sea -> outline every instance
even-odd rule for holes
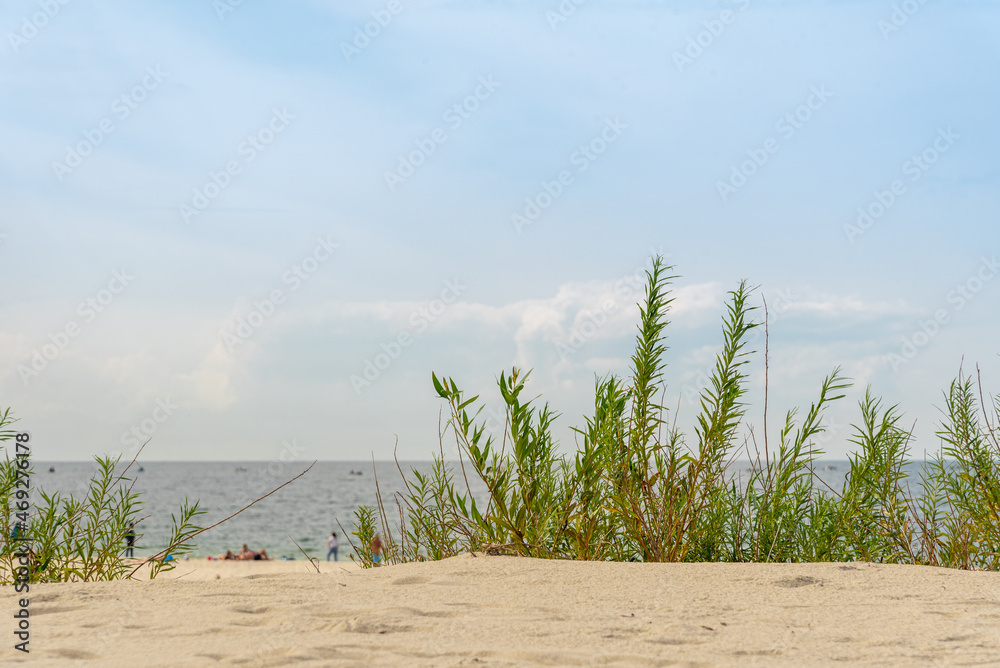
[[[429,473],[433,463],[427,462],[385,462],[316,462],[308,473],[230,519],[193,539],[195,550],[189,555],[192,559],[238,551],[244,543],[254,550],[265,549],[272,558],[304,559],[303,550],[309,557],[326,558],[329,533],[336,531],[340,540],[339,559],[349,559],[352,552],[348,534],[354,530],[354,513],[360,505],[376,506],[379,490],[387,512],[398,526],[398,509],[393,497],[406,489],[399,468],[412,479],[411,469]],[[165,547],[170,534],[173,515],[177,515],[184,500],[197,503],[207,513],[194,520],[204,528],[231,515],[304,471],[311,462],[233,462],[136,462],[127,473],[133,491],[141,494],[142,503],[135,557],[151,556]],[[84,497],[96,470],[94,462],[47,462],[33,461],[32,502],[41,502],[41,492]],[[470,488],[478,498],[486,496],[485,484],[469,477]],[[460,490],[466,489],[462,478]]]
[[[329,533],[336,531],[340,540],[339,559],[350,559],[355,512],[360,505],[376,506],[379,491],[393,526],[398,526],[399,516],[395,496],[406,489],[399,468],[412,479],[411,470],[429,472],[433,463],[427,462],[375,462],[316,462],[308,473],[220,525],[196,537],[192,559],[238,551],[244,543],[254,550],[265,549],[272,558],[304,559],[303,554],[325,560]],[[196,519],[199,526],[208,526],[228,516],[307,469],[309,462],[137,462],[127,474],[142,499],[136,557],[151,556],[165,547],[172,524],[172,515],[176,515],[185,499],[198,502],[206,514]],[[32,500],[40,501],[40,491],[83,497],[96,468],[93,462],[34,462]],[[825,485],[840,492],[849,466],[847,461],[817,461],[814,468],[821,490]],[[486,487],[469,469],[468,485],[477,499],[486,499]],[[454,466],[456,489],[464,492],[466,484],[460,468]],[[749,464],[734,462],[729,469],[731,475],[740,476]]]

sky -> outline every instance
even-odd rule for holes
[[[7,0],[0,13],[0,407],[11,406],[42,460],[84,460],[99,454],[133,455],[142,440],[147,460],[313,460],[427,459],[440,447],[453,456],[453,441],[438,439],[444,404],[433,391],[432,371],[482,399],[490,430],[499,430],[498,376],[514,367],[532,370],[525,392],[560,414],[555,431],[566,453],[576,448],[572,430],[592,409],[595,378],[611,372],[627,378],[646,273],[655,254],[674,267],[663,401],[691,444],[699,396],[720,346],[728,293],[747,280],[755,306],[768,305],[768,428],[775,434],[789,409],[807,410],[825,377],[838,365],[853,384],[831,409],[816,445],[830,458],[845,458],[866,387],[904,413],[916,457],[936,450],[942,392],[957,374],[981,369],[986,393],[1000,392],[999,114],[1000,6],[987,1],[669,2],[619,0],[455,1],[209,0],[154,3]],[[761,327],[751,337],[746,424],[761,433],[765,370]]]

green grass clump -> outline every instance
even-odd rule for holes
[[[360,507],[355,522],[363,566],[373,563],[365,549],[380,526],[386,563],[445,558],[468,550],[561,559],[670,562],[694,561],[763,562],[866,561],[995,570],[1000,568],[1000,446],[993,420],[1000,420],[1000,397],[984,402],[973,380],[960,375],[947,390],[939,435],[944,445],[940,454],[924,464],[913,493],[904,470],[909,463],[910,433],[900,425],[902,414],[867,391],[850,442],[857,448],[841,491],[818,489],[813,462],[823,454],[815,440],[823,431],[823,413],[850,385],[837,368],[823,381],[817,398],[800,420],[796,409],[788,410],[774,445],[768,444],[766,390],[763,452],[740,433],[746,414],[748,335],[758,324],[752,321],[751,290],[745,282],[730,292],[722,329],[723,347],[701,400],[691,441],[666,419],[669,411],[663,406],[665,334],[670,303],[671,268],[655,257],[644,296],[629,381],[610,375],[596,381],[594,412],[578,430],[580,448],[570,455],[559,454],[550,429],[556,416],[547,406],[522,397],[528,375],[515,367],[497,382],[506,410],[505,432],[499,440],[488,432],[478,397],[467,398],[452,378],[432,376],[435,391],[448,405],[447,427],[458,444],[458,465],[445,462],[443,448],[429,473],[404,475],[407,491],[395,498],[399,520],[394,526],[379,497],[378,508]],[[753,463],[747,475],[734,476],[727,468],[744,449]],[[478,476],[489,493],[477,501],[467,480]]]
[[[40,499],[31,498],[36,492],[17,485],[19,478],[23,480],[17,461],[6,452],[0,464],[0,579],[0,585],[13,584],[19,572],[28,574],[27,583],[113,580],[125,577],[136,567],[124,555],[126,534],[130,526],[141,521],[142,498],[132,489],[133,479],[126,477],[132,463],[119,470],[120,458],[95,457],[96,469],[84,498],[37,492]],[[176,515],[172,515],[173,526],[169,540],[171,560],[164,560],[162,553],[149,562],[150,578],[177,565],[176,559],[195,549],[189,538],[202,529],[193,522],[195,518],[204,513],[197,502],[191,505],[186,499]],[[0,442],[13,440],[16,432],[9,427],[14,421],[9,408],[0,413]],[[27,553],[27,572],[19,554]],[[26,524],[19,523],[19,513],[28,519]]]

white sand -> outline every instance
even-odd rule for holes
[[[45,666],[276,666],[616,665],[621,666],[702,665],[1000,665],[1000,574],[917,567],[861,564],[622,564],[554,561],[466,555],[441,562],[412,564],[362,571],[351,565],[321,563],[322,575],[310,570],[307,562],[185,562],[176,572],[152,581],[39,585],[31,588],[31,656],[25,657],[12,649],[13,589],[4,587],[5,642],[0,661]]]

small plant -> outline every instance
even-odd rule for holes
[[[516,368],[499,376],[498,387],[506,408],[505,432],[500,440],[488,433],[477,397],[466,398],[453,378],[431,376],[436,393],[446,402],[449,418],[441,435],[454,434],[465,493],[456,492],[457,467],[436,454],[431,472],[402,474],[407,490],[396,498],[400,540],[397,544],[380,494],[377,508],[360,507],[354,517],[362,566],[371,566],[370,541],[380,524],[387,562],[445,558],[466,550],[551,558],[627,561],[675,561],[789,562],[858,560],[1000,570],[1000,445],[995,424],[1000,422],[1000,397],[984,403],[980,385],[960,375],[945,394],[944,420],[938,433],[944,444],[941,455],[925,463],[916,480],[907,478],[910,435],[896,406],[885,408],[869,388],[859,405],[861,417],[849,442],[857,448],[841,491],[819,488],[813,464],[823,453],[816,443],[828,405],[842,398],[849,383],[836,368],[822,383],[819,395],[799,422],[796,408],[787,412],[773,452],[768,445],[766,388],[762,454],[751,429],[741,444],[740,429],[745,420],[746,366],[754,352],[747,349],[747,335],[755,326],[749,301],[752,291],[744,282],[730,293],[722,330],[723,343],[708,387],[703,392],[691,443],[657,400],[663,395],[670,268],[654,257],[643,302],[630,380],[609,376],[596,381],[594,413],[577,432],[582,442],[573,456],[560,455],[550,433],[555,413],[523,397],[528,374]],[[751,468],[747,476],[733,474],[729,466],[742,451],[751,457]],[[469,473],[484,482],[487,496],[479,500],[470,492]]]
[[[18,472],[17,464],[7,453],[0,465],[0,524],[3,528],[3,541],[0,545],[0,583],[9,584],[15,567],[16,552],[28,546],[30,582],[47,582],[113,580],[124,577],[133,565],[124,558],[125,535],[141,520],[142,496],[132,489],[133,479],[126,477],[132,463],[119,471],[120,458],[95,457],[96,471],[83,498],[39,492],[41,499],[35,501],[25,536],[18,536],[14,513]],[[174,524],[168,544],[177,544],[170,560],[155,559],[150,562],[150,577],[174,567],[176,558],[190,551],[194,547],[182,540],[199,529],[192,520],[203,513],[196,502],[193,506],[185,500],[178,515],[173,516]],[[9,427],[14,421],[8,408],[0,416],[0,441],[9,441],[14,433]]]
[[[27,553],[29,583],[46,582],[113,580],[132,576],[148,564],[150,579],[174,568],[180,558],[194,551],[193,539],[198,535],[227,521],[306,474],[316,462],[302,472],[228,516],[208,527],[200,527],[194,520],[206,513],[197,502],[183,501],[177,513],[171,515],[172,527],[165,548],[138,565],[124,559],[126,535],[145,517],[141,517],[142,496],[133,490],[134,479],[126,477],[136,458],[120,470],[121,457],[95,457],[96,471],[83,498],[39,492],[41,503],[35,501],[25,534],[21,534],[16,515],[17,503],[25,504],[24,490],[18,491],[19,465],[6,451],[0,466],[0,527],[4,531],[0,541],[0,585],[13,583],[22,554]],[[9,407],[0,413],[0,443],[11,441],[17,433],[11,427],[16,420]]]

